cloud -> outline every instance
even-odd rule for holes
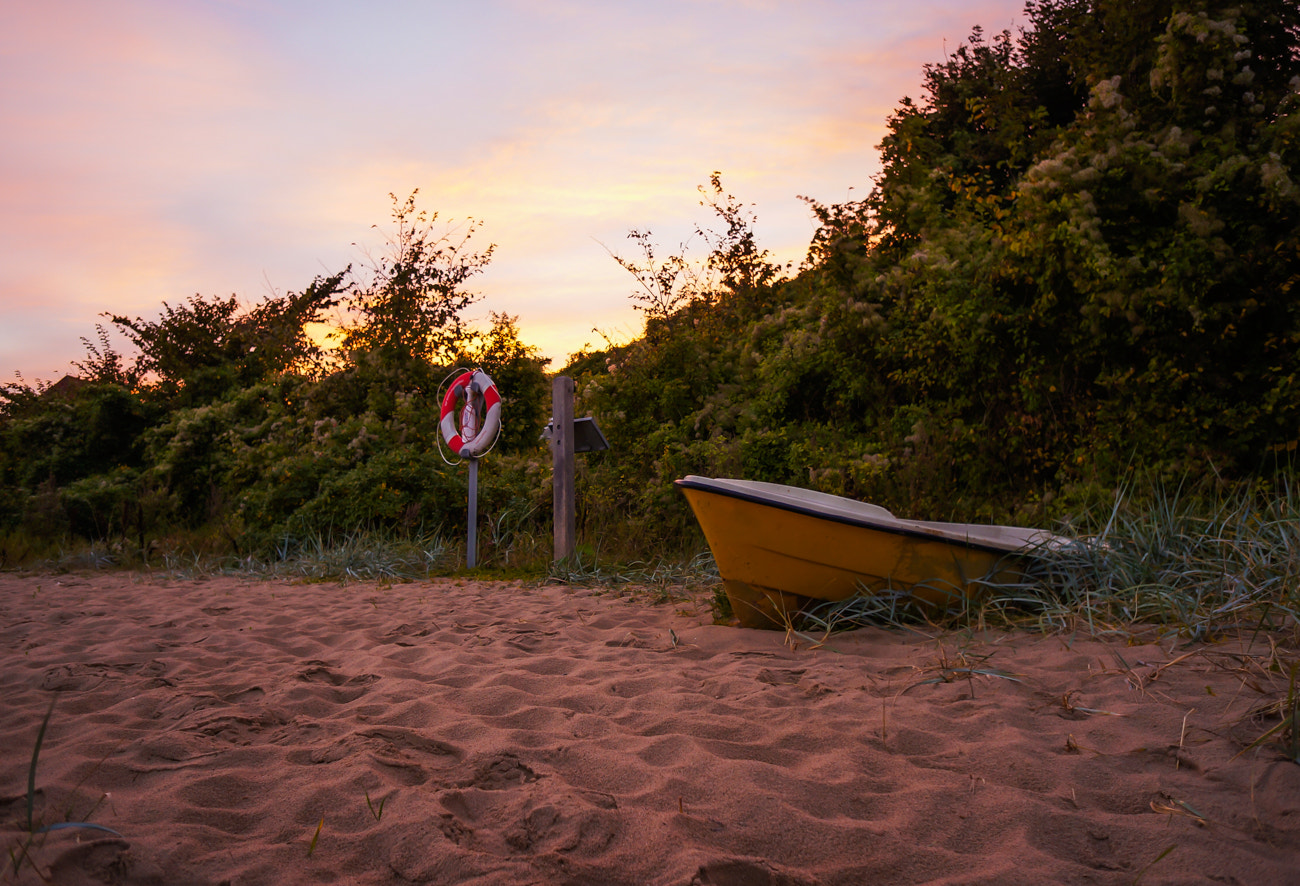
[[[483,219],[482,240],[500,245],[493,263],[477,283],[485,298],[478,308],[519,314],[522,335],[559,359],[591,339],[591,328],[640,329],[627,297],[632,281],[604,249],[621,250],[629,228],[650,229],[669,251],[710,220],[696,189],[716,169],[737,199],[756,205],[760,241],[784,260],[802,258],[814,228],[799,193],[833,203],[868,191],[886,118],[903,94],[917,94],[921,67],[958,43],[978,20],[997,31],[1020,3],[941,0],[890,3],[685,0],[635,5],[593,1],[356,4],[332,0],[50,0],[15,7],[0,40],[0,110],[12,135],[0,148],[0,302],[20,313],[24,334],[0,339],[0,371],[80,358],[77,336],[92,334],[100,310],[147,316],[196,292],[256,299],[270,291],[297,289],[360,258],[356,244],[376,248],[392,208],[388,196],[420,191],[420,205],[449,218]]]

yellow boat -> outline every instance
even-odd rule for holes
[[[986,584],[1019,580],[1034,551],[1061,546],[1066,540],[1041,530],[1019,527],[913,521],[896,517],[885,508],[833,495],[772,483],[691,476],[675,481],[685,495],[709,543],[735,614],[744,627],[787,627],[793,615],[815,601],[841,601],[857,594],[903,589],[927,604],[945,608]]]

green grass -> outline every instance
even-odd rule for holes
[[[1042,568],[1025,586],[1007,597],[1007,609],[1020,608],[1034,614],[1044,629],[1082,622],[1096,634],[1127,624],[1156,624],[1192,639],[1205,639],[1228,628],[1253,627],[1261,629],[1296,628],[1300,614],[1300,490],[1287,481],[1269,491],[1239,487],[1217,495],[1199,485],[1170,491],[1158,488],[1138,499],[1127,493],[1119,493],[1104,523],[1095,531],[1072,532],[1079,543],[1044,559]]]
[[[181,579],[228,575],[252,578],[284,578],[311,581],[412,581],[456,575],[491,580],[520,580],[636,590],[664,600],[674,598],[679,588],[715,585],[720,580],[708,550],[688,558],[622,559],[603,558],[591,545],[582,545],[574,558],[553,562],[550,537],[521,531],[503,531],[499,524],[486,525],[478,538],[477,566],[469,570],[465,563],[465,537],[450,538],[440,533],[415,534],[368,530],[331,533],[312,532],[280,539],[272,550],[260,555],[238,556],[180,536],[157,549],[147,563],[109,543],[65,543],[47,557],[23,564],[28,570],[53,572],[145,569]]]
[[[945,612],[920,607],[905,587],[816,606],[787,626],[815,645],[825,644],[832,633],[870,625],[918,628],[931,635],[985,629],[1024,629],[1049,633],[1074,631],[1126,641],[1140,635],[1176,636],[1191,650],[1170,664],[1199,653],[1214,654],[1214,641],[1232,635],[1267,642],[1267,653],[1236,657],[1251,664],[1251,685],[1266,685],[1273,698],[1249,714],[1261,732],[1242,752],[1270,743],[1290,761],[1300,764],[1300,661],[1294,648],[1300,641],[1300,489],[1288,480],[1269,488],[1238,486],[1224,489],[1206,481],[1172,489],[1158,487],[1119,490],[1108,507],[1056,529],[1071,542],[1058,550],[1043,552],[1024,580],[1016,585],[989,585]],[[952,667],[933,679],[947,681],[968,672]],[[1148,868],[1168,855],[1168,848]]]
[[[932,625],[957,628],[1018,627],[1044,631],[1083,629],[1098,636],[1129,631],[1135,625],[1149,625],[1201,640],[1233,627],[1270,630],[1300,625],[1300,487],[1285,479],[1273,485],[1217,485],[1213,479],[1169,489],[1156,484],[1135,484],[1118,491],[1108,504],[1077,516],[1054,530],[1076,543],[1042,556],[1025,580],[1016,585],[991,585],[945,612],[921,608],[904,586],[803,612],[800,630],[827,633],[868,625]],[[465,574],[463,536],[355,531],[283,539],[266,555],[238,557],[203,544],[177,541],[151,555],[147,567],[180,577],[224,574],[326,581],[404,581]],[[479,533],[479,565],[469,573],[486,579],[503,576],[616,589],[636,588],[667,600],[684,587],[717,589],[721,579],[708,551],[679,559],[645,557],[642,551],[603,556],[598,545],[585,544],[573,558],[551,563],[550,535],[510,528],[501,519]],[[99,543],[67,548],[33,566],[54,571],[138,567],[121,545]],[[725,617],[725,595],[715,594],[715,611]]]
[[[617,593],[646,599],[654,603],[676,602],[685,599],[691,589],[708,589],[720,584],[720,579],[711,552],[704,550],[685,560],[660,559],[602,563],[589,549],[580,547],[573,557],[551,563],[545,578],[546,582],[588,587],[601,587]]]
[[[273,561],[262,564],[247,564],[253,574],[268,573],[275,576],[303,578],[311,580],[410,580],[444,573],[452,567],[454,550],[439,534],[407,538],[385,533],[352,532],[331,539],[316,533],[298,541],[283,540]]]
[[[120,834],[112,829],[84,820],[73,821],[70,814],[61,822],[39,826],[35,813],[35,805],[38,764],[57,698],[56,695],[51,701],[37,731],[29,764],[26,803],[25,837],[9,847],[8,851],[12,873],[16,876],[21,870],[24,862],[28,862],[42,879],[49,880],[39,869],[31,852],[37,842],[52,832],[66,830],[88,830],[101,832],[120,838]],[[88,819],[99,805],[97,802],[83,818]]]

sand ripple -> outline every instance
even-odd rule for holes
[[[820,649],[771,634],[712,625],[702,604],[652,606],[582,590],[454,580],[386,586],[252,582],[230,579],[174,583],[129,575],[0,577],[1,724],[0,811],[7,847],[23,847],[29,753],[51,698],[56,704],[38,765],[37,823],[89,820],[119,833],[61,829],[38,837],[16,881],[132,884],[433,883],[640,884],[742,886],[891,883],[1031,884],[1300,883],[1300,768],[1268,747],[1237,753],[1277,718],[1248,715],[1281,695],[1264,667],[1268,638],[1187,648],[1175,639],[1120,647],[1078,637],[944,636],[871,630],[836,637]]]

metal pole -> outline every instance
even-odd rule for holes
[[[468,527],[467,550],[467,568],[474,568],[476,564],[477,497],[478,473],[478,458],[469,458],[468,491]]]
[[[576,547],[576,507],[573,420],[574,382],[570,377],[559,376],[553,380],[553,419],[552,424],[553,484],[554,556],[555,561],[572,558]]]

